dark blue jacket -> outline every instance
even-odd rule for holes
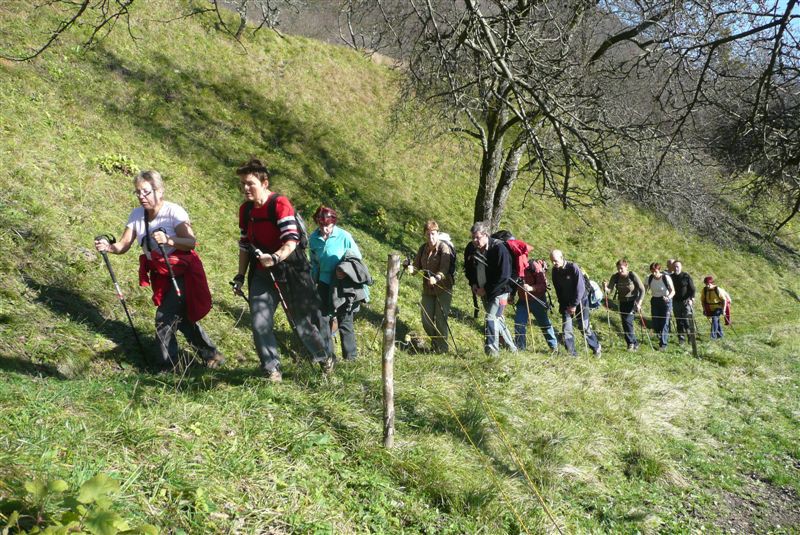
[[[485,287],[487,299],[493,299],[502,294],[511,292],[511,280],[513,275],[512,264],[512,259],[507,246],[503,241],[490,238],[487,246],[486,259],[487,264],[486,269],[486,282]],[[465,265],[465,271],[472,286],[477,285],[477,274],[474,264],[474,250],[471,255],[466,256]]]
[[[562,312],[569,307],[577,307],[579,303],[584,303],[587,299],[586,291],[583,274],[578,265],[572,262],[566,262],[564,266],[560,268],[553,266],[551,273],[553,285],[556,292],[559,303],[559,311]]]

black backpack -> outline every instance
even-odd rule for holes
[[[264,221],[269,221],[277,226],[276,205],[280,194],[276,193],[272,193],[267,201],[267,216],[262,218],[255,218],[250,215],[254,206],[254,201],[247,201],[244,205],[244,217],[245,221],[253,222]],[[298,229],[299,239],[298,247],[302,250],[304,255],[309,243],[307,228],[304,220],[299,212],[295,209],[294,215]]]

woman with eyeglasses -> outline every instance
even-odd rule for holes
[[[357,304],[341,302],[343,306],[334,307],[334,293],[337,287],[337,282],[347,276],[340,263],[346,258],[361,260],[361,253],[351,234],[337,225],[338,215],[336,211],[326,206],[320,206],[314,214],[314,220],[319,227],[309,235],[309,246],[312,278],[316,282],[319,295],[321,299],[323,313],[328,318],[333,333],[337,332],[337,325],[341,341],[342,356],[345,360],[354,361],[357,356],[356,336],[354,329],[354,315],[357,310]]]
[[[174,369],[178,362],[178,346],[175,332],[179,329],[205,362],[208,368],[218,368],[225,360],[198,322],[208,313],[211,307],[211,297],[202,263],[195,250],[196,240],[188,214],[181,206],[164,199],[164,186],[162,176],[156,171],[150,170],[139,173],[134,179],[134,193],[140,205],[132,210],[121,239],[113,244],[104,238],[95,240],[95,247],[98,251],[116,254],[125,254],[136,240],[143,252],[140,256],[140,286],[152,286],[153,302],[157,306],[155,319],[161,357],[160,365]],[[172,266],[172,275],[167,265],[167,261]]]

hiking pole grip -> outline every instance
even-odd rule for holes
[[[117,296],[120,299],[125,299],[119,285],[114,271],[109,260],[107,251],[99,251],[103,259],[114,285]],[[95,241],[106,240],[110,245],[116,242],[115,236],[105,234],[103,235],[99,235],[95,237]]]
[[[182,297],[182,293],[179,287],[173,271],[173,269],[168,256],[166,253],[164,245],[158,242],[156,242],[159,249],[163,257],[167,267],[170,277],[172,283],[175,290],[176,294],[179,298]],[[166,228],[160,227],[153,232],[163,232],[166,236]]]

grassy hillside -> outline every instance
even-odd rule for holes
[[[78,35],[30,64],[0,62],[0,427],[0,528],[10,521],[12,510],[52,523],[64,509],[59,499],[34,498],[25,482],[63,479],[70,493],[99,472],[121,483],[110,507],[131,525],[152,524],[161,532],[322,533],[535,533],[556,530],[536,494],[564,532],[796,532],[800,521],[800,330],[799,272],[746,251],[722,249],[621,201],[574,216],[542,198],[522,204],[522,188],[510,204],[506,225],[537,248],[538,257],[557,246],[599,280],[610,276],[617,257],[626,256],[640,275],[651,261],[679,256],[695,280],[712,273],[735,298],[734,327],[719,344],[701,339],[699,360],[677,345],[665,353],[622,351],[617,317],[601,309],[592,318],[606,348],[603,359],[547,358],[541,337],[531,336],[531,351],[491,360],[482,355],[480,325],[472,322],[469,296],[460,269],[451,322],[459,355],[435,356],[399,351],[396,358],[397,448],[381,448],[380,324],[387,253],[417,249],[424,220],[434,217],[462,248],[471,222],[476,162],[468,143],[420,135],[416,109],[392,118],[397,75],[345,49],[263,31],[241,47],[217,34],[211,20],[193,19],[165,25],[154,20],[169,18],[170,2],[150,2],[134,15],[134,41],[119,31],[90,52],[78,49]],[[373,303],[356,320],[362,357],[325,379],[312,366],[285,361],[284,384],[268,384],[258,375],[247,315],[227,284],[236,271],[237,165],[255,154],[270,163],[274,188],[288,195],[308,216],[320,202],[337,207],[376,277]],[[104,232],[120,233],[135,202],[129,169],[151,167],[164,173],[168,197],[190,211],[216,304],[202,324],[230,360],[223,370],[174,376],[148,374],[91,238]],[[136,287],[136,255],[112,257],[141,337],[153,346],[153,311],[148,290]],[[26,44],[42,34],[26,22],[24,2],[0,5],[1,42]],[[399,336],[421,331],[418,309],[420,279],[407,276],[402,279]],[[283,318],[280,340],[296,348]]]

